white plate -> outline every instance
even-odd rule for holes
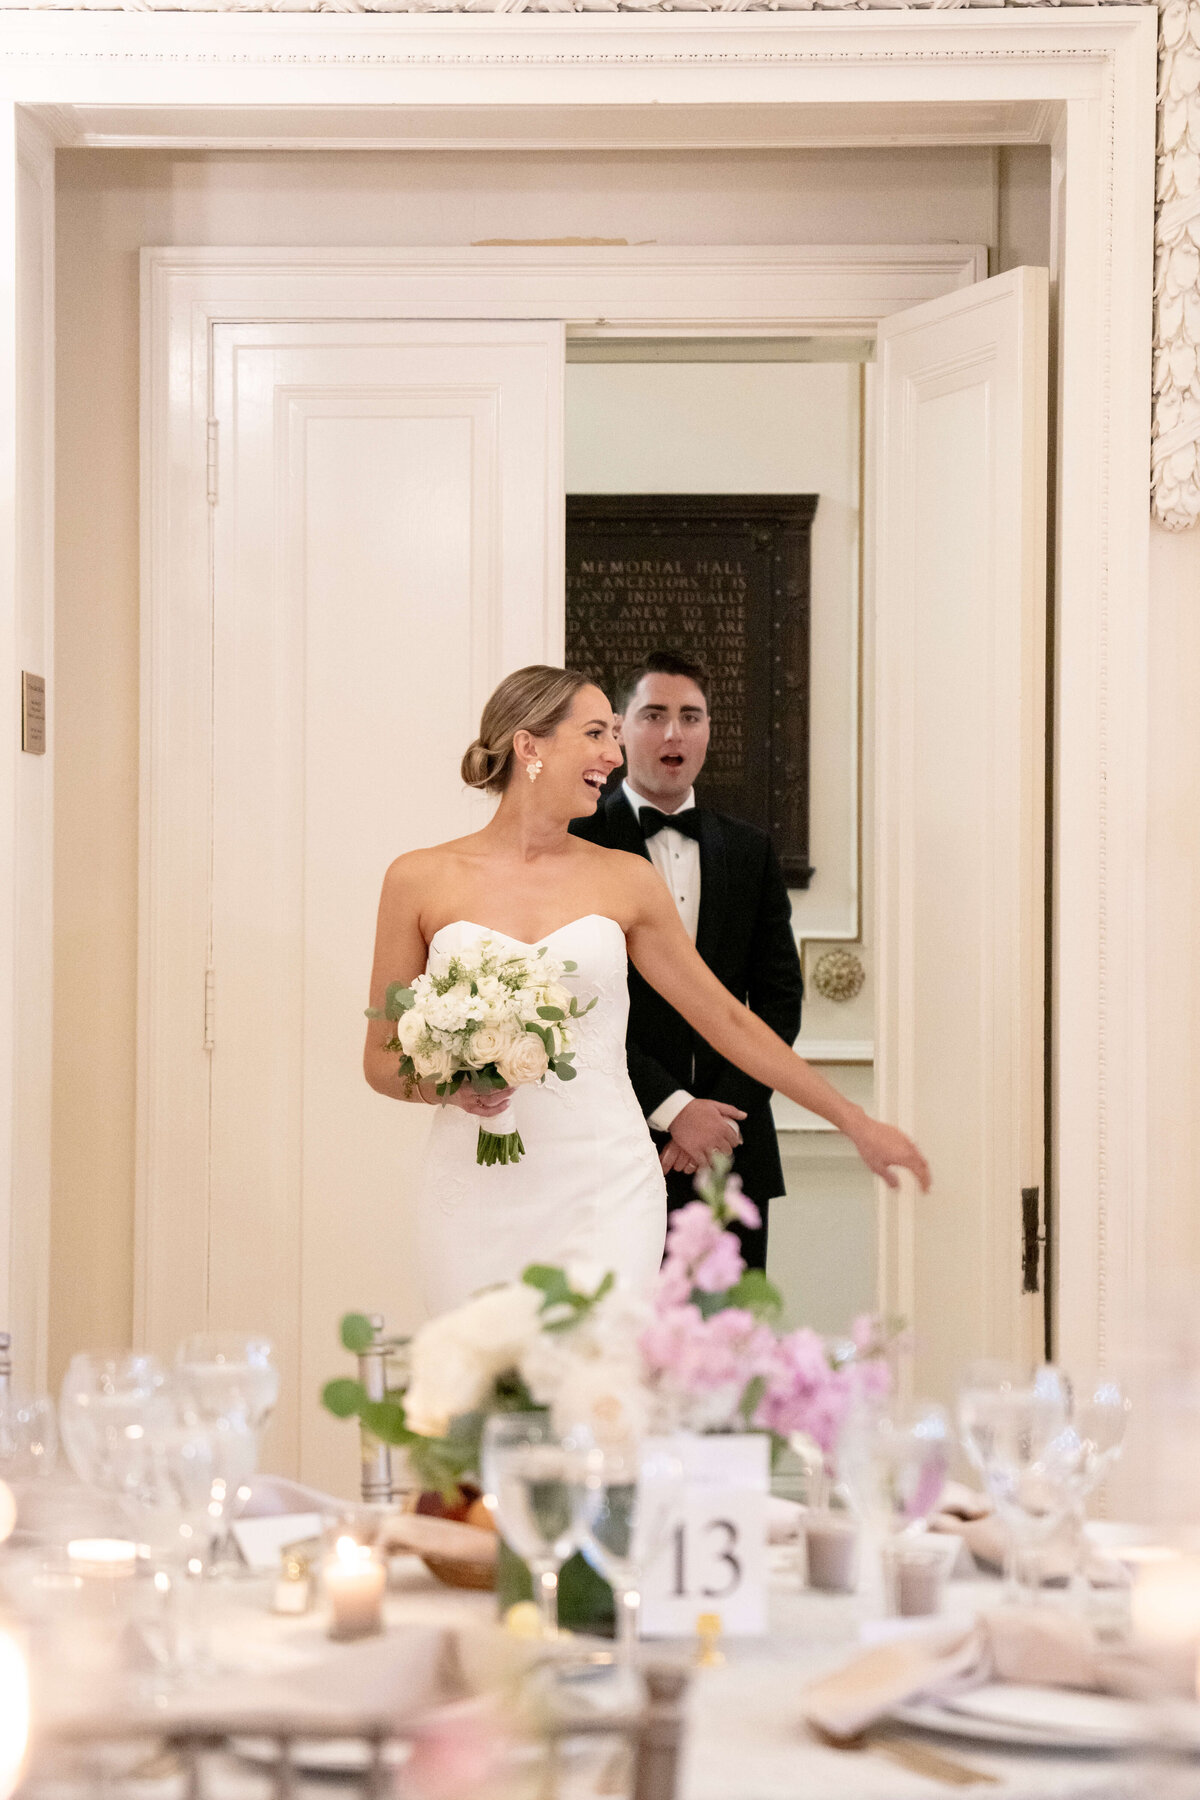
[[[363,1740],[354,1738],[298,1739],[291,1741],[292,1763],[298,1771],[306,1773],[362,1774],[370,1767],[371,1750]],[[278,1763],[280,1751],[278,1742],[272,1738],[240,1736],[229,1740],[229,1750],[244,1760],[264,1766],[274,1767]],[[410,1745],[390,1740],[383,1746],[384,1767],[399,1768],[410,1754]]]
[[[924,1702],[897,1709],[894,1716],[904,1723],[950,1735],[1024,1747],[1076,1750],[1121,1750],[1137,1742],[1143,1730],[1143,1710],[1132,1701],[1068,1690],[995,1683],[943,1702]]]

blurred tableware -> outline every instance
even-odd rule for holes
[[[116,1486],[111,1465],[113,1451],[123,1439],[125,1427],[139,1417],[142,1405],[162,1388],[166,1374],[155,1358],[144,1353],[120,1350],[79,1353],[71,1359],[61,1387],[59,1420],[62,1441],[74,1473],[83,1484],[111,1493]]]
[[[544,1637],[556,1636],[558,1571],[576,1546],[576,1528],[572,1500],[573,1445],[556,1432],[547,1413],[501,1413],[488,1418],[483,1433],[481,1473],[485,1484],[484,1497],[509,1548],[531,1568]]]
[[[575,1537],[584,1555],[612,1587],[616,1603],[619,1662],[628,1667],[632,1664],[637,1637],[643,1573],[665,1546],[682,1498],[683,1467],[678,1457],[663,1445],[642,1445],[632,1439],[603,1444],[586,1442],[580,1433],[572,1492]]]
[[[888,1612],[896,1611],[898,1577],[887,1559],[889,1542],[899,1533],[923,1530],[940,1497],[948,1471],[953,1438],[945,1410],[933,1401],[882,1399],[857,1406],[845,1426],[838,1448],[838,1473],[861,1525],[870,1552],[863,1567],[873,1603]],[[936,1584],[936,1573],[930,1570],[925,1576],[905,1575],[905,1595],[915,1602],[917,1586]]]
[[[377,1548],[359,1543],[352,1536],[344,1535],[336,1539],[332,1551],[321,1564],[322,1586],[330,1611],[328,1635],[333,1640],[350,1641],[377,1634],[383,1630],[383,1602],[387,1581],[386,1562]]]
[[[52,1475],[57,1462],[58,1434],[54,1403],[48,1395],[22,1396],[4,1387],[0,1392],[0,1476],[10,1483],[28,1481]]]
[[[456,1520],[404,1512],[392,1514],[384,1528],[383,1544],[391,1552],[409,1552],[418,1556],[435,1579],[450,1587],[479,1590],[495,1590],[500,1540],[493,1523],[483,1527]]]
[[[959,1389],[959,1426],[964,1449],[979,1471],[1008,1535],[1005,1562],[1006,1599],[1020,1598],[1026,1579],[1024,1561],[1061,1528],[1075,1502],[1070,1480],[1078,1458],[1071,1437],[1071,1392],[1065,1377],[1049,1364],[1030,1372],[1009,1364],[990,1362],[970,1366]]]
[[[947,1541],[939,1542],[930,1532],[913,1536],[902,1533],[883,1545],[884,1594],[888,1613],[895,1617],[917,1617],[936,1614],[942,1610],[945,1588],[953,1565],[954,1555],[947,1555]]]
[[[207,1332],[190,1335],[181,1342],[176,1353],[176,1369],[199,1414],[207,1419],[226,1418],[240,1412],[255,1433],[261,1432],[271,1415],[279,1394],[279,1374],[272,1360],[272,1344],[263,1334],[232,1332]]]
[[[803,1532],[806,1548],[807,1585],[816,1590],[836,1593],[853,1591],[857,1584],[859,1557],[859,1528],[852,1516],[845,1512],[825,1511],[812,1513],[805,1519]]]

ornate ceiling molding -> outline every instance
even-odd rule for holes
[[[1200,520],[1200,0],[1167,0],[1160,17],[1160,58],[1151,483],[1153,515],[1168,529],[1181,531]]]

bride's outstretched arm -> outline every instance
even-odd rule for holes
[[[931,1185],[928,1166],[920,1151],[902,1131],[876,1120],[837,1091],[819,1072],[789,1049],[771,1029],[726,989],[697,953],[684,930],[672,900],[661,879],[650,867],[629,869],[631,906],[626,938],[631,956],[642,977],[668,1001],[718,1053],[743,1071],[825,1119],[848,1136],[866,1164],[891,1187],[899,1186],[895,1169],[908,1168],[925,1191]]]

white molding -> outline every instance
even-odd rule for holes
[[[1154,516],[1170,530],[1192,527],[1200,517],[1200,252],[1195,241],[1200,234],[1200,166],[1188,125],[1200,102],[1200,0],[1170,0],[1161,7],[1155,305],[1154,414],[1151,473]]]
[[[796,1052],[810,1062],[820,1064],[872,1064],[875,1058],[875,1045],[872,1039],[819,1039],[807,1040],[802,1037],[795,1043]]]

